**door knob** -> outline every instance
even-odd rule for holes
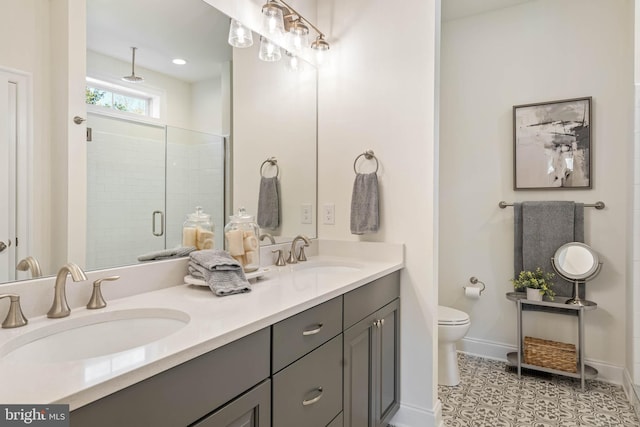
[[[4,242],[0,241],[0,253],[2,252],[8,247]]]

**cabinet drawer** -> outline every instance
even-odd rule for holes
[[[338,297],[275,324],[272,331],[273,347],[272,373],[277,372],[340,333],[342,329],[342,297]]]
[[[273,376],[273,390],[272,403],[273,425],[280,427],[326,427],[342,409],[342,335],[339,335],[304,357]]]
[[[73,411],[70,417],[70,426],[112,427],[117,426],[137,426],[172,427],[189,425],[264,380],[269,377],[269,348],[270,340],[269,327],[261,330],[154,376]]]
[[[265,380],[264,382],[202,420],[192,425],[191,427],[243,427],[247,426],[256,427],[270,427],[270,409],[271,385],[270,380]]]
[[[344,297],[344,328],[345,330],[387,304],[400,296],[400,272],[397,271],[374,281],[370,283],[345,294]]]

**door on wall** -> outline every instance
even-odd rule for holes
[[[25,74],[0,69],[0,283],[28,277],[24,272],[17,276],[15,267],[18,260],[25,257],[30,248],[29,199],[27,195],[29,186],[27,171],[27,147],[30,118],[27,107],[30,90],[30,78]]]
[[[95,113],[88,113],[87,127],[91,129],[91,140],[87,142],[87,269],[97,269],[138,263],[138,257],[165,248],[165,128],[161,126],[132,121]]]

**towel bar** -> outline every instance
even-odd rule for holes
[[[375,160],[376,164],[376,168],[374,173],[378,173],[379,165],[378,160],[373,151],[374,150],[368,149],[370,150],[367,150],[363,153],[359,154],[354,161],[353,168],[355,173],[357,174],[358,172],[356,168],[357,161],[363,156],[368,160],[372,160],[371,159]]]
[[[276,172],[275,177],[277,178],[279,175],[279,167],[277,163],[277,159],[274,157],[269,157],[268,159],[263,162],[262,163],[260,167],[260,172],[261,176],[266,178],[263,172],[263,167],[268,163],[276,168]]]
[[[598,201],[593,204],[584,204],[584,207],[594,207],[599,210],[601,210],[605,208],[605,203],[601,201]],[[508,203],[504,201],[500,201],[498,205],[501,209],[504,209],[509,206],[513,206],[515,204],[511,203]]]

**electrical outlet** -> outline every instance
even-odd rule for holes
[[[312,205],[310,204],[302,204],[301,207],[301,224],[312,224],[312,212],[311,214]]]
[[[335,223],[335,205],[333,204],[324,204],[323,207],[323,223],[327,225],[334,225]]]

